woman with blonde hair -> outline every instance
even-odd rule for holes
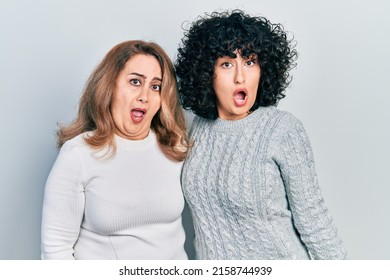
[[[42,259],[188,259],[184,249],[185,235],[181,220],[184,202],[180,186],[180,174],[183,161],[187,153],[184,118],[177,96],[176,80],[171,60],[160,46],[152,42],[136,41],[127,41],[117,45],[111,49],[90,76],[80,101],[77,118],[69,125],[58,130],[58,144],[61,150],[46,182],[42,221]]]

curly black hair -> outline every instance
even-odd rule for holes
[[[286,32],[281,24],[273,24],[264,17],[247,15],[242,10],[234,10],[230,12],[214,12],[198,18],[193,22],[189,30],[185,31],[184,36],[179,47],[175,65],[181,102],[184,109],[190,109],[197,115],[209,119],[216,119],[218,116],[216,104],[216,97],[213,86],[214,70],[215,61],[220,57],[227,56],[236,57],[234,51],[238,50],[243,57],[248,57],[253,54],[257,55],[261,70],[261,75],[256,100],[250,111],[256,110],[259,106],[268,106],[277,105],[278,101],[285,97],[284,91],[291,82],[289,70],[295,67],[297,52],[295,48],[295,40],[287,38]]]

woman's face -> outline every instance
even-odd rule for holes
[[[146,138],[149,132],[151,124],[153,118],[160,108],[161,104],[160,96],[162,79],[162,73],[160,65],[156,58],[150,55],[138,54],[130,58],[126,63],[124,68],[120,73],[116,81],[116,85],[111,106],[111,111],[115,126],[115,133],[124,138],[132,140],[140,140]]]
[[[214,65],[214,82],[213,84],[217,99],[217,109],[219,118],[226,120],[235,120],[243,118],[248,115],[249,110],[253,106],[256,99],[261,72],[259,63],[255,54],[247,58],[244,58],[236,51],[237,58],[233,58],[229,56],[221,57],[217,59]]]

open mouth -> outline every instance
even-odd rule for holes
[[[233,95],[234,101],[237,106],[241,106],[245,105],[245,104],[247,100],[247,91],[244,89],[239,89],[235,91]]]
[[[132,118],[133,122],[138,123],[142,121],[143,120],[145,113],[146,115],[146,110],[144,109],[138,108],[136,108],[131,110],[131,120]]]

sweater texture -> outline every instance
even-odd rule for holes
[[[194,144],[184,165],[182,176],[182,185],[185,197],[190,207],[194,223],[195,237],[194,245],[198,259],[344,259],[346,254],[334,223],[324,203],[317,180],[311,147],[306,133],[300,121],[289,113],[278,110],[274,107],[260,107],[245,118],[233,121],[217,119],[211,120],[195,117],[190,132],[190,138],[194,140]]]
[[[158,146],[155,134],[151,131],[146,139],[135,141],[128,140],[115,136],[117,150],[114,158],[104,157],[107,150],[97,152],[85,143],[81,134],[63,145],[46,183],[42,222],[42,259],[161,259],[188,259],[184,249],[185,235],[181,218],[184,202],[180,184],[180,175],[182,164],[167,159]]]

